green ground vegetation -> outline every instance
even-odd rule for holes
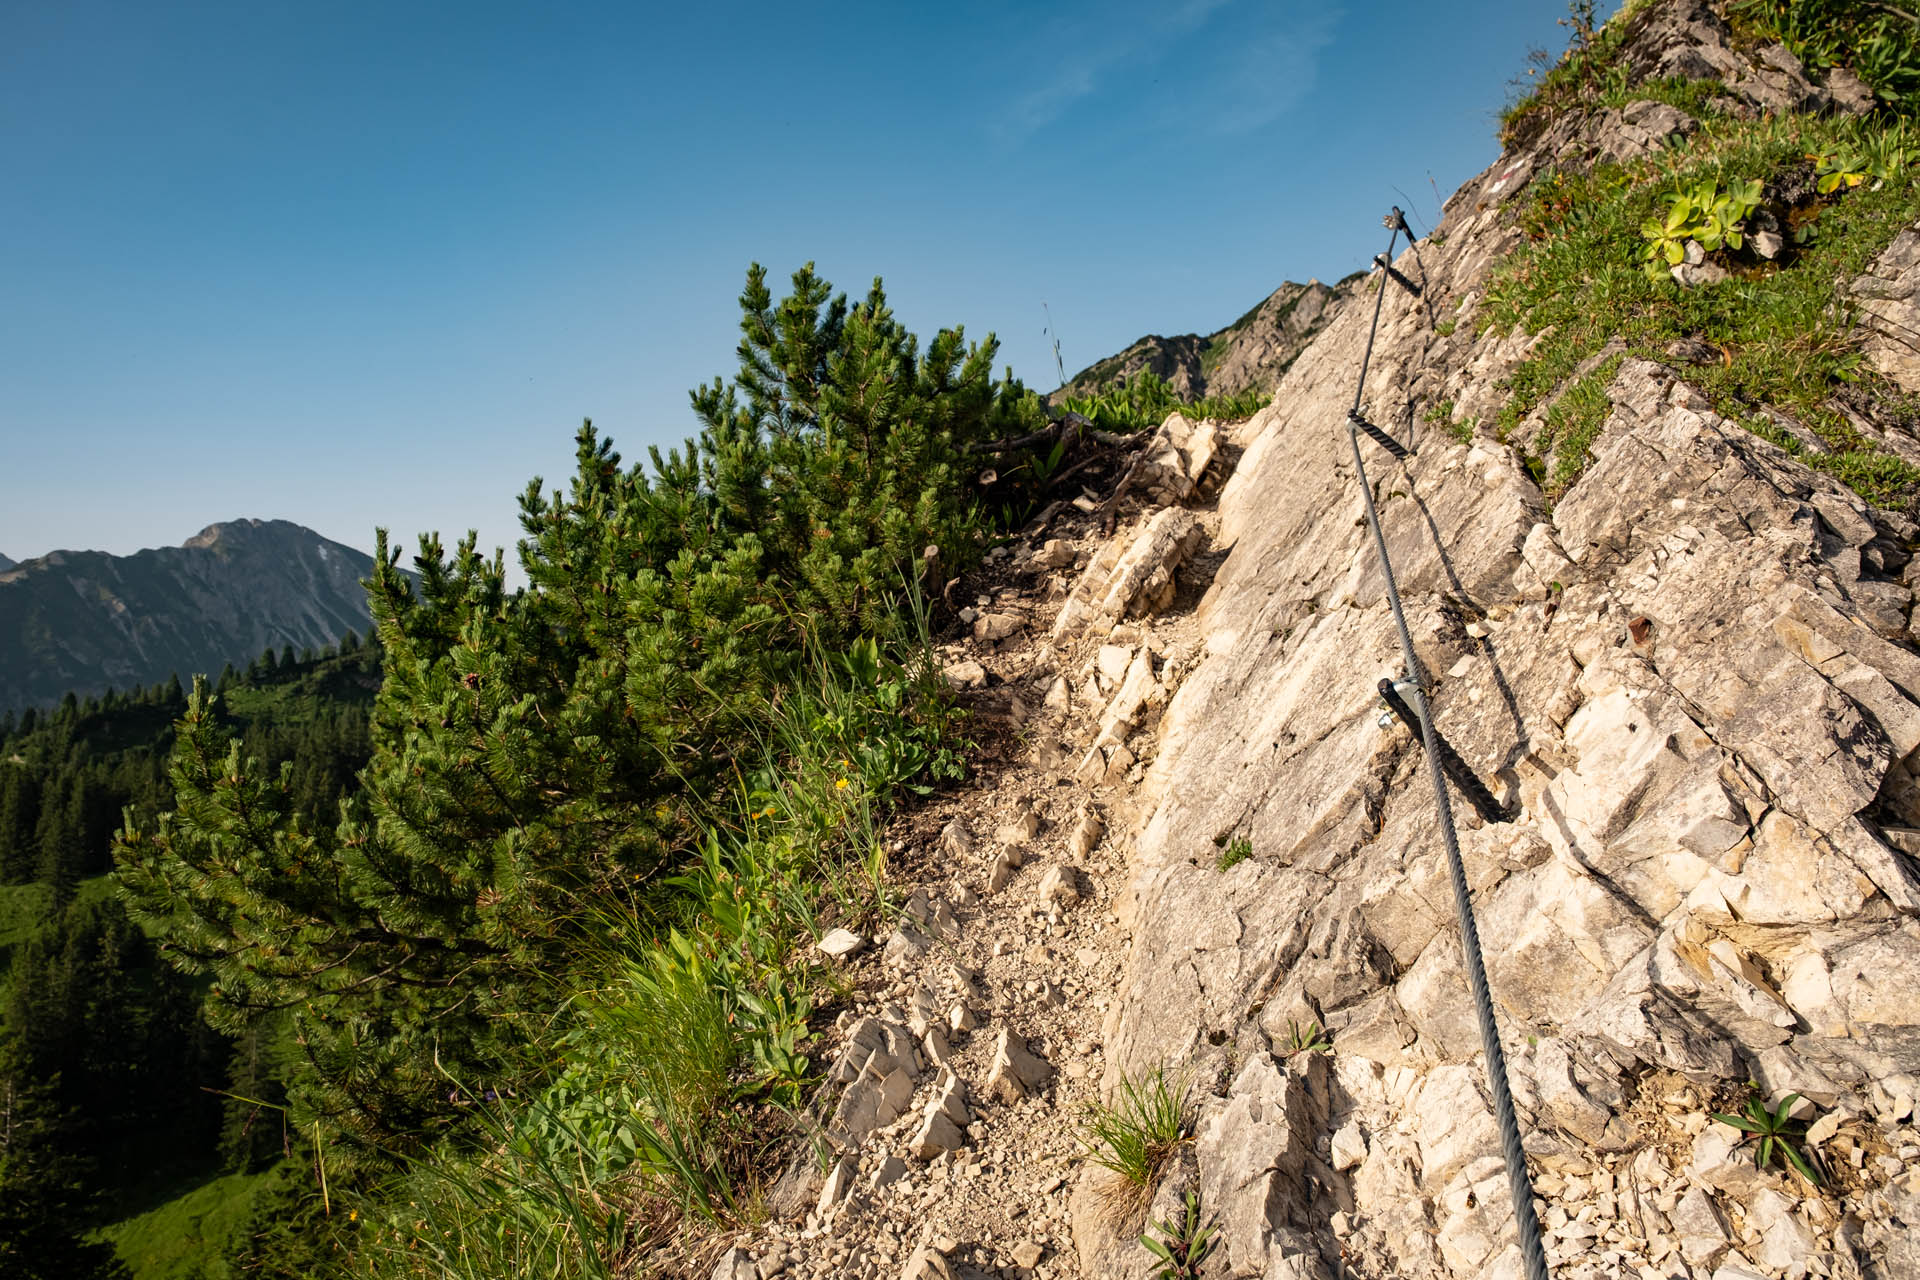
[[[1560,21],[1571,32],[1567,49],[1557,56],[1535,49],[1524,73],[1514,84],[1518,92],[1500,114],[1500,142],[1507,149],[1525,146],[1565,113],[1597,107],[1619,108],[1641,98],[1665,102],[1703,120],[1719,115],[1720,84],[1713,80],[1661,79],[1631,83],[1621,54],[1652,8],[1650,0],[1627,0],[1608,22],[1599,23],[1596,0],[1569,0],[1567,17]],[[1920,13],[1906,0],[1866,4],[1853,0],[1734,0],[1724,8],[1736,45],[1751,49],[1767,43],[1782,43],[1816,74],[1838,65],[1853,70],[1895,113],[1911,113],[1920,103]]]
[[[1742,1141],[1752,1139],[1751,1153],[1757,1167],[1764,1170],[1775,1162],[1796,1172],[1810,1184],[1819,1185],[1824,1179],[1808,1158],[1805,1138],[1808,1122],[1793,1117],[1791,1113],[1800,1095],[1790,1092],[1772,1107],[1758,1093],[1747,1100],[1738,1114],[1710,1112],[1712,1119],[1738,1130],[1744,1135]]]
[[[1166,380],[1145,368],[1101,390],[1086,395],[1066,397],[1060,404],[1065,411],[1086,417],[1097,429],[1120,432],[1156,429],[1169,415],[1177,411],[1196,421],[1209,418],[1224,421],[1239,421],[1250,417],[1271,400],[1270,396],[1250,390],[1234,395],[1218,395],[1191,401],[1182,399]]]
[[[209,1179],[143,1213],[113,1223],[97,1232],[97,1240],[112,1246],[121,1261],[138,1280],[238,1280],[243,1273],[230,1260],[244,1253],[253,1228],[257,1195],[272,1179],[270,1172],[225,1174]]]
[[[1518,212],[1528,240],[1498,273],[1481,314],[1482,326],[1518,326],[1544,337],[1515,371],[1497,429],[1505,436],[1540,404],[1558,395],[1537,450],[1550,494],[1578,475],[1600,413],[1606,368],[1581,375],[1582,367],[1611,343],[1626,354],[1668,360],[1667,346],[1681,339],[1718,354],[1689,372],[1727,415],[1753,423],[1762,403],[1790,412],[1825,443],[1826,452],[1805,451],[1804,461],[1834,474],[1876,504],[1902,506],[1920,494],[1920,473],[1862,441],[1845,411],[1850,404],[1871,404],[1879,416],[1913,417],[1907,401],[1866,363],[1851,334],[1852,316],[1836,290],[1867,267],[1899,231],[1920,216],[1920,193],[1904,120],[1890,115],[1857,120],[1791,115],[1754,122],[1714,118],[1666,153],[1628,166],[1601,165],[1588,172],[1556,172],[1537,180]],[[1689,288],[1647,268],[1649,252],[1681,203],[1686,240],[1706,235],[1731,278]],[[1818,190],[1821,165],[1864,152],[1897,158],[1896,166],[1870,181]],[[1784,247],[1774,262],[1758,257],[1751,236],[1760,209],[1778,226]],[[1738,193],[1734,206],[1697,217],[1700,193]],[[1761,432],[1801,453],[1801,444],[1777,431]],[[1693,225],[1708,216],[1716,220],[1714,233]]]
[[[1203,1266],[1218,1245],[1217,1224],[1203,1218],[1198,1192],[1188,1188],[1183,1199],[1183,1209],[1180,1219],[1156,1221],[1139,1239],[1154,1259],[1154,1280],[1199,1280]]]

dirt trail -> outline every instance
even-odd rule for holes
[[[1104,1072],[1103,1031],[1127,955],[1123,902],[1130,797],[1151,758],[1157,713],[1199,654],[1194,608],[1220,556],[1208,550],[1217,520],[1187,468],[1215,489],[1228,446],[1207,426],[1205,448],[1180,448],[1107,540],[1089,501],[1003,551],[962,582],[958,616],[940,642],[942,660],[972,716],[966,731],[982,746],[968,785],[898,816],[887,835],[896,883],[907,896],[899,929],[840,962],[855,992],[830,1035],[834,1107],[822,1115],[827,1143],[839,1157],[823,1176],[809,1159],[797,1163],[769,1197],[773,1219],[729,1250],[711,1271],[716,1280],[811,1276],[922,1279],[993,1276],[1078,1280],[1069,1201],[1084,1154],[1079,1128]],[[1182,492],[1192,508],[1165,501]]]

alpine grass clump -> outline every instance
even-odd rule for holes
[[[1129,377],[1123,377],[1104,390],[1064,398],[1060,406],[1067,412],[1081,415],[1098,429],[1119,432],[1157,428],[1171,413],[1178,412],[1194,420],[1240,421],[1252,416],[1272,398],[1250,389],[1234,395],[1219,395],[1192,401],[1183,400],[1166,380],[1144,368]]]
[[[1189,1132],[1187,1109],[1188,1088],[1185,1081],[1169,1080],[1163,1068],[1155,1068],[1139,1078],[1122,1077],[1111,1104],[1090,1103],[1081,1125],[1082,1141],[1089,1159],[1137,1188],[1149,1188]]]

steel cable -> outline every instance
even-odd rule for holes
[[[1387,595],[1412,692],[1454,896],[1467,981],[1475,1003],[1493,1109],[1506,1167],[1524,1267],[1528,1280],[1548,1280],[1549,1275],[1521,1137],[1509,1087],[1506,1064],[1495,1018],[1469,888],[1460,854],[1439,740],[1433,721],[1427,676],[1415,653],[1359,443],[1362,398],[1389,280],[1382,278],[1348,423],[1348,434],[1367,517],[1383,573]],[[1391,232],[1385,258],[1390,264],[1397,237],[1404,229],[1412,245],[1412,234],[1397,206],[1385,220]]]

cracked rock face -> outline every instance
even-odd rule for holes
[[[1908,228],[1850,287],[1859,308],[1858,322],[1864,337],[1864,348],[1877,368],[1909,391],[1920,390],[1920,228]]]
[[[1481,435],[1466,445],[1416,423],[1417,454],[1403,467],[1370,451],[1367,470],[1441,732],[1519,817],[1490,827],[1454,798],[1498,1018],[1556,1268],[1612,1250],[1624,1274],[1856,1274],[1861,1261],[1913,1277],[1910,1250],[1846,1225],[1848,1212],[1909,1221],[1915,1175],[1894,1151],[1919,1150],[1909,1097],[1920,1059],[1920,674],[1905,567],[1918,530],[1723,417],[1680,370],[1630,358],[1606,388],[1612,405],[1585,473],[1550,511],[1511,450]],[[1230,549],[1198,608],[1202,653],[1165,686],[1156,751],[1128,807],[1132,878],[1122,914],[1132,945],[1107,1026],[1106,1090],[1169,1063],[1216,1082],[1200,1105],[1195,1183],[1220,1217],[1225,1276],[1304,1274],[1341,1257],[1352,1275],[1517,1275],[1518,1253],[1431,795],[1414,736],[1377,720],[1376,681],[1404,674],[1343,426],[1371,308],[1349,308],[1295,361],[1270,407],[1235,432],[1244,453],[1221,495],[1215,545]],[[1388,293],[1364,412],[1404,436],[1415,405],[1449,399],[1486,421],[1525,335],[1433,331],[1423,300]],[[1663,4],[1640,39],[1658,73],[1721,77],[1752,108],[1830,106],[1852,93],[1846,77],[1817,77],[1780,50],[1734,51],[1710,9]],[[1438,301],[1472,298],[1511,241],[1498,207],[1542,161],[1508,156],[1449,204],[1444,241],[1398,261]],[[1799,1093],[1829,1168],[1852,1167],[1823,1195],[1754,1159],[1740,1132],[1708,1122],[1751,1082],[1770,1100]],[[1920,377],[1917,233],[1907,232],[1858,284],[1873,358],[1895,378]],[[1606,145],[1644,151],[1692,124],[1642,106],[1607,125]],[[1057,645],[1105,641],[1119,612],[1090,601],[1055,624]],[[1260,1136],[1253,1166],[1235,1166],[1227,1131]],[[1248,840],[1253,855],[1224,873],[1216,858],[1229,836]],[[1133,655],[1101,651],[1099,669],[1124,689]],[[1540,148],[1594,155],[1593,138],[1553,135]],[[1296,1053],[1308,1028],[1331,1039],[1332,1054]],[[1085,1257],[1105,1256],[1098,1231],[1077,1229]]]

